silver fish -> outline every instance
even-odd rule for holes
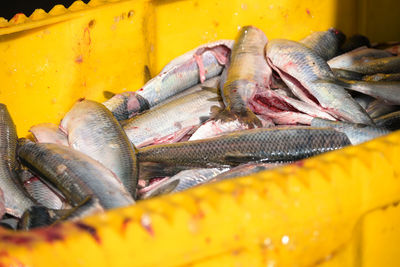
[[[214,168],[235,166],[243,163],[259,161],[263,162],[292,161],[309,157],[321,153],[337,149],[347,145],[350,143],[345,134],[336,131],[332,129],[305,127],[278,127],[266,129],[262,128],[240,131],[202,140],[190,141],[161,145],[148,146],[139,150],[138,159],[141,162],[149,162],[160,163],[171,166],[181,166],[197,168],[203,168],[207,167]]]
[[[368,75],[364,76],[363,79],[365,81],[400,81],[400,73],[389,73],[391,74],[377,73],[379,74]]]
[[[246,163],[248,164],[243,164],[233,168],[220,174],[219,174],[206,182],[207,183],[217,182],[222,180],[246,176],[266,170],[273,169],[282,166],[286,165],[286,163]]]
[[[220,75],[226,63],[228,62],[231,49],[233,45],[234,41],[230,40],[221,40],[216,42],[203,45],[175,59],[166,66],[161,73],[149,81],[141,88],[137,91],[128,93],[126,92],[121,95],[116,95],[103,104],[110,109],[118,120],[122,120],[127,119],[152,107],[163,102],[170,97],[175,95],[199,83],[216,76]]]
[[[374,120],[376,124],[378,127],[382,127],[392,131],[395,131],[400,129],[400,111],[396,111],[376,118]]]
[[[52,209],[62,209],[71,208],[67,202],[60,192],[46,184],[36,176],[30,172],[24,167],[20,167],[18,171],[18,177],[26,191],[40,204],[47,208]]]
[[[326,120],[319,118],[314,118],[311,123],[311,126],[318,127],[330,127],[335,129],[346,134],[352,144],[356,145],[370,140],[390,133],[390,131],[386,129],[367,125],[360,124],[356,124],[345,122],[337,122]]]
[[[366,108],[367,113],[371,116],[370,117],[374,119],[375,122],[375,118],[382,116],[400,109],[400,107],[395,105],[392,105],[387,103],[382,100],[377,99],[371,102],[370,102]]]
[[[388,57],[371,60],[368,62],[358,62],[351,65],[343,68],[344,69],[368,75],[372,75],[378,73],[399,73],[400,71],[400,56],[391,56],[393,57]]]
[[[176,135],[179,131],[184,130],[190,131],[194,127],[198,126],[210,117],[211,106],[221,106],[216,92],[212,92],[208,90],[201,90],[201,85],[197,85],[190,90],[192,92],[174,100],[157,106],[139,115],[132,118],[127,121],[123,122],[123,128],[131,142],[137,147],[141,147],[152,144],[159,143],[163,137],[170,135]],[[203,85],[210,87],[216,87],[219,82],[219,76],[206,81]]]
[[[29,131],[30,132],[31,132],[37,142],[42,143],[56,143],[62,145],[68,146],[68,139],[66,135],[59,129],[58,125],[51,123],[43,123],[31,127]]]
[[[360,63],[364,63],[372,60],[373,59],[377,59],[381,58],[390,57],[392,56],[392,54],[386,51],[378,49],[368,48],[364,48],[362,49],[357,49],[344,54],[343,54],[331,59],[327,62],[330,67],[333,68],[342,69],[347,68],[354,64]]]
[[[0,104],[0,156],[2,160],[0,160],[0,188],[4,195],[5,203],[5,208],[7,213],[17,217],[21,217],[24,211],[28,209],[35,204],[33,200],[31,200],[29,196],[18,182],[16,171],[17,165],[16,157],[17,137],[16,129],[11,117],[5,104]]]
[[[145,199],[153,197],[164,194],[179,192],[201,184],[205,183],[217,175],[224,172],[230,168],[206,168],[204,169],[196,169],[186,170],[182,171],[175,175],[169,178],[163,180],[155,187],[143,194],[141,198]]]
[[[34,172],[61,191],[66,197],[72,206],[77,206],[86,201],[88,197],[93,197],[98,199],[102,207],[109,209],[129,205],[134,203],[134,201],[119,179],[108,169],[100,163],[83,153],[68,147],[56,144],[43,143],[23,142],[18,149],[18,154],[24,165],[28,166]]]
[[[382,100],[388,103],[395,105],[400,105],[400,81],[381,81],[377,82],[357,81],[353,81],[341,79],[343,82],[344,80],[343,86],[350,90],[356,91]]]
[[[222,88],[222,96],[225,107],[226,108],[215,117],[223,121],[238,120],[252,128],[256,126],[260,127],[261,123],[252,111],[248,108],[248,103],[257,91],[269,87],[270,82],[271,70],[266,62],[263,54],[263,50],[268,40],[264,33],[258,28],[251,26],[244,26],[240,31],[232,51],[231,58],[226,75],[226,80]],[[225,76],[221,78],[225,81]]]
[[[303,39],[299,41],[301,43],[313,50],[313,51],[323,59],[328,60],[338,54],[340,46],[342,45],[346,38],[344,34],[338,30],[333,28],[328,29],[330,30],[324,31],[317,31],[312,33]]]
[[[74,105],[70,111],[66,114],[61,123],[62,129],[68,133],[68,141],[71,147],[86,154],[101,163],[112,171],[122,182],[130,193],[135,195],[138,176],[138,167],[135,153],[135,148],[131,143],[120,125],[108,109],[101,104],[90,100],[81,100]]]
[[[315,105],[319,105],[327,112],[337,118],[353,122],[368,124],[374,124],[365,111],[344,89],[344,88],[336,83],[337,80],[327,63],[310,49],[299,43],[292,41],[280,39],[275,39],[268,42],[266,49],[266,54],[269,64],[279,73],[281,77],[297,97],[306,102]]]

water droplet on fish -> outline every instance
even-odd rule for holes
[[[289,236],[285,235],[284,235],[281,240],[282,244],[287,245],[288,244],[290,239],[289,240]]]
[[[234,15],[237,16],[238,16],[238,12],[235,12]]]

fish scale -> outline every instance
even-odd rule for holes
[[[98,161],[111,170],[122,182],[131,194],[135,194],[138,176],[138,168],[135,153],[135,148],[131,143],[120,125],[109,110],[103,105],[94,101],[86,100],[81,100],[75,104],[71,110],[67,113],[61,123],[62,128],[68,132],[68,143],[74,148],[82,152]]]
[[[82,153],[71,148],[56,144],[44,143],[37,144],[27,141],[22,141],[18,149],[18,154],[22,162],[41,177],[53,185],[63,193],[73,206],[79,205],[86,201],[89,196],[97,198],[102,206],[107,209],[133,204],[134,202],[130,195],[122,184],[113,173],[97,161]]]
[[[23,212],[35,204],[24,191],[20,184],[16,182],[18,179],[15,171],[17,166],[16,157],[17,135],[15,126],[5,104],[0,104],[0,181],[0,187],[4,194],[6,212],[14,216],[18,217],[22,216]]]
[[[266,47],[266,55],[270,64],[274,68],[282,74],[288,75],[284,80],[295,95],[302,100],[311,104],[318,104],[330,114],[347,121],[358,123],[373,124],[373,122],[365,111],[345,90],[342,86],[338,85],[335,76],[326,62],[309,48],[297,42],[283,39],[276,39],[269,41]],[[287,82],[289,76],[296,81]]]
[[[157,162],[168,165],[192,167],[224,167],[235,166],[241,163],[253,161],[275,162],[278,161],[292,161],[306,158],[321,153],[337,149],[350,144],[347,136],[332,129],[301,127],[278,127],[269,129],[257,129],[241,131],[212,138],[200,140],[182,142],[173,144],[159,145],[151,146],[139,149],[138,158],[139,162]]]
[[[299,41],[311,49],[317,54],[324,59],[327,60],[335,56],[338,52],[340,47],[343,43],[345,39],[345,35],[339,31],[333,28],[326,31],[320,31],[314,32]]]
[[[200,125],[204,120],[210,117],[210,110],[212,106],[221,106],[217,98],[218,98],[217,92],[212,92],[208,90],[202,90],[201,85],[199,84],[189,90],[193,93],[184,95],[181,97],[167,103],[157,106],[152,109],[130,119],[124,122],[123,128],[131,142],[138,147],[143,146],[143,144],[147,143],[168,135],[173,134],[179,130]],[[216,87],[219,81],[219,77],[215,77],[208,80],[202,85],[209,87]]]

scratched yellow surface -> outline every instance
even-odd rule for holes
[[[198,188],[182,193],[141,202],[134,206],[120,209],[86,219],[82,224],[65,223],[57,227],[23,233],[0,230],[0,266],[174,266],[183,265],[208,266],[398,266],[400,231],[400,209],[396,202],[400,200],[400,132],[363,145],[324,155],[273,171]],[[224,0],[147,0],[106,1],[93,0],[87,5],[77,0],[70,8],[56,6],[48,13],[38,9],[31,15],[18,14],[11,20],[0,19],[0,102],[7,104],[21,137],[26,134],[30,126],[42,122],[58,122],[74,102],[81,97],[103,101],[103,90],[115,92],[140,89],[145,79],[144,66],[148,66],[153,76],[172,58],[202,43],[223,38],[234,38],[241,26],[252,24],[262,29],[269,38],[288,38],[297,40],[316,30],[338,27],[347,34],[359,32],[366,34],[374,41],[400,40],[400,9],[395,9],[396,1],[297,0],[232,1]]]

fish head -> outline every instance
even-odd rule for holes
[[[343,45],[346,39],[346,35],[341,31],[337,29],[332,27],[328,31],[337,42],[335,43],[337,43],[339,47]]]
[[[70,130],[71,125],[78,123],[93,110],[93,106],[101,105],[100,103],[82,98],[75,102],[75,103],[71,109],[69,110],[61,121],[59,126],[60,130],[66,134],[68,134],[69,128]]]

